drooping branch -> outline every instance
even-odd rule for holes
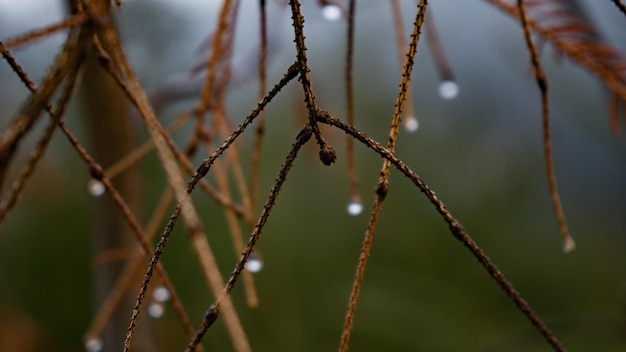
[[[341,336],[339,351],[344,352],[348,350],[350,337],[357,305],[359,298],[361,286],[363,281],[367,264],[373,244],[373,240],[382,208],[383,203],[388,191],[389,185],[390,162],[385,159],[375,188],[376,194],[368,222],[357,266]],[[418,43],[427,8],[427,0],[420,0],[418,12],[417,10],[410,42],[403,69],[399,91],[397,95],[395,107],[388,138],[387,149],[392,152],[394,151],[397,139],[403,108],[409,93],[409,84]]]
[[[367,146],[393,165],[422,191],[448,225],[451,234],[465,246],[504,291],[550,345],[557,351],[565,351],[559,340],[522,297],[504,275],[484,252],[473,240],[459,221],[454,218],[445,205],[431,188],[414,172],[391,152],[380,144],[352,126],[346,124],[322,111],[318,116],[319,122],[335,126]]]
[[[558,191],[556,178],[554,168],[554,162],[552,156],[552,149],[550,135],[550,126],[548,94],[548,83],[531,37],[526,11],[522,0],[518,0],[518,11],[524,34],[524,36],[537,84],[539,88],[541,96],[543,137],[544,155],[546,171],[546,175],[548,182],[552,205],[558,222],[563,242],[563,250],[567,253],[571,251],[575,248],[575,243],[569,232]]]
[[[316,140],[320,148],[319,153],[320,160],[326,165],[334,163],[336,159],[336,154],[334,150],[323,138],[316,120],[316,116],[318,108],[316,104],[309,73],[310,70],[307,61],[306,48],[304,32],[304,18],[301,11],[299,0],[289,0],[291,8],[297,55],[297,61],[299,65],[299,76],[303,89],[305,98],[305,102],[308,112],[309,118],[309,122]]]
[[[298,134],[292,148],[288,154],[284,163],[279,172],[274,185],[271,190],[262,212],[253,230],[237,264],[224,288],[222,295],[219,296],[206,312],[203,322],[195,337],[190,342],[186,350],[188,352],[193,351],[196,346],[200,343],[203,337],[218,317],[221,301],[228,296],[236,283],[243,270],[248,259],[253,251],[271,212],[289,172],[302,146],[310,140],[312,133],[312,128],[307,124]]]

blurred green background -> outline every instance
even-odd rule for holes
[[[479,244],[570,351],[626,351],[626,187],[626,138],[613,136],[608,125],[608,92],[597,80],[567,60],[559,60],[548,45],[542,54],[550,85],[555,166],[564,208],[578,247],[572,254],[563,255],[545,181],[541,141],[540,102],[520,28],[509,18],[482,1],[433,3],[430,9],[460,86],[460,96],[448,102],[436,93],[439,82],[425,42],[420,41],[413,79],[415,107],[420,124],[418,132],[400,134],[397,154],[432,187]],[[394,170],[361,294],[351,344],[352,351],[548,351],[549,347],[465,248],[452,237],[430,203],[411,183]],[[324,130],[339,159],[332,167],[322,166],[312,143],[303,148],[258,244],[265,266],[255,277],[261,307],[248,310],[240,285],[235,288],[233,298],[254,351],[323,351],[336,350],[381,159],[366,148],[357,144],[356,155],[364,212],[350,217],[345,210],[350,198],[346,173],[345,135],[340,131]],[[12,340],[25,351],[84,351],[82,337],[95,312],[90,234],[95,199],[87,193],[88,172],[68,143],[59,135],[0,233],[0,347]],[[196,49],[215,25],[216,2],[126,1],[119,11],[119,28],[129,55],[147,90],[155,89],[172,74],[184,72],[207,56]],[[385,142],[400,78],[389,5],[381,1],[358,1],[356,64],[355,71],[357,127],[379,141]],[[303,1],[313,85],[321,107],[342,118],[345,114],[343,72],[346,23],[324,21],[315,2]],[[300,84],[294,81],[267,109],[268,126],[261,180],[261,201],[266,196],[297,132],[304,122]],[[199,324],[206,309],[213,301],[181,226],[176,229],[162,259],[195,325]],[[0,38],[4,39],[64,17],[60,1],[0,2]],[[224,277],[229,274],[236,262],[221,209],[200,192],[194,196]],[[626,21],[609,2],[583,1],[603,36],[625,51]],[[274,11],[278,46],[271,56],[269,83],[273,84],[295,58],[288,12]],[[61,34],[13,53],[35,81],[42,77],[64,38]],[[166,182],[156,156],[152,154],[139,164],[142,174],[142,220],[151,212]],[[6,64],[0,65],[0,117],[5,125],[28,94]],[[169,305],[163,316],[151,321],[161,351],[181,350],[187,342]],[[255,78],[231,89],[231,117],[239,122],[257,102]],[[244,1],[235,57],[256,39],[256,2]],[[207,350],[230,351],[231,346],[220,319],[203,340]],[[66,118],[71,128],[85,141],[85,124],[77,101]],[[250,130],[238,145],[247,169],[253,137]],[[187,100],[164,110],[161,117],[165,122],[194,101]],[[415,2],[403,1],[407,31],[415,12]],[[24,161],[37,133],[32,133],[23,145],[16,166]],[[174,136],[182,144],[190,133],[189,128]]]

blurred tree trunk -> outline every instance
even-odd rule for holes
[[[129,104],[123,93],[111,77],[102,69],[92,51],[83,70],[79,96],[83,119],[87,131],[85,143],[91,154],[102,167],[106,168],[130,151],[137,143],[137,124],[133,124],[129,117]],[[92,213],[91,219],[92,229],[92,250],[94,257],[100,259],[93,268],[94,310],[98,308],[114,284],[122,269],[127,255],[136,242],[128,224],[124,221],[119,210],[105,193],[99,197],[94,197],[91,203]],[[121,351],[141,279],[140,275],[136,283],[124,296],[121,303],[114,312],[101,336],[104,351]],[[138,168],[133,167],[114,178],[113,183],[137,216],[141,215],[141,180]],[[148,319],[142,320],[136,329],[132,351],[157,351]]]

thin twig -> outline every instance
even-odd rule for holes
[[[245,218],[247,224],[254,223],[253,218],[254,214],[250,212],[252,206],[240,161],[236,146],[232,145],[229,149],[226,161],[222,164],[215,163],[215,176],[218,183],[223,194],[230,198],[229,184],[228,179],[228,169],[231,168],[235,176],[235,180],[242,204],[247,211]],[[225,214],[229,228],[236,256],[240,254],[244,248],[244,243],[240,226],[235,216],[231,210],[225,208]],[[254,280],[251,272],[245,271],[243,275],[244,281],[244,290],[248,306],[255,309],[258,305],[258,299],[254,285]],[[222,112],[221,105],[216,105],[213,111],[214,120],[217,129],[222,136],[227,137],[226,129],[223,122],[225,119]]]
[[[454,73],[443,48],[439,34],[434,22],[433,10],[431,9],[425,22],[425,27],[426,41],[427,43],[441,81],[455,81]]]
[[[260,167],[261,153],[263,144],[263,140],[265,132],[265,111],[262,111],[257,121],[251,159],[250,184],[250,198],[251,208],[247,211],[250,215],[249,219],[253,219],[257,211],[259,195]],[[266,0],[259,0],[260,10],[260,43],[259,66],[259,98],[263,97],[266,91],[267,81],[267,48],[268,44],[267,29],[267,15]],[[248,224],[253,227],[253,222]]]
[[[49,70],[42,83],[35,93],[28,97],[17,114],[0,136],[0,189],[1,189],[9,166],[16,150],[25,134],[30,130],[40,115],[41,111],[47,107],[50,99],[69,72],[77,66],[83,56],[84,45],[90,32],[88,29],[79,30],[75,28],[70,31],[68,38],[52,66]],[[31,91],[35,91],[35,87],[25,73],[13,58],[8,50],[0,42],[0,51],[12,68]]]
[[[393,19],[395,36],[396,41],[397,55],[399,66],[401,69],[404,67],[406,54],[404,50],[406,44],[405,31],[403,23],[402,10],[399,0],[391,0],[390,2],[392,10]],[[405,111],[406,121],[404,122],[410,123],[411,119],[416,119],[413,99],[412,88],[409,84],[407,90],[405,107],[406,113]]]
[[[110,179],[114,179],[118,175],[137,163],[142,158],[155,148],[152,140],[148,140],[129,152],[105,169],[105,173]],[[188,111],[179,116],[179,117],[165,129],[168,133],[172,133],[183,127],[191,119],[192,112]],[[117,82],[121,86],[127,86],[121,79],[117,72],[110,71],[111,67],[107,65],[103,65],[103,66]],[[124,88],[125,93],[129,90]]]
[[[237,1],[229,0],[225,0],[222,5],[219,16],[217,28],[213,36],[213,40],[210,55],[206,65],[207,75],[203,88],[200,101],[197,108],[197,114],[199,117],[203,116],[210,106],[213,98],[216,73],[218,64],[224,58],[224,36],[227,31],[230,24],[230,15],[233,4]]]
[[[47,37],[51,34],[57,31],[73,27],[82,26],[86,21],[88,17],[84,13],[80,13],[71,16],[57,23],[35,30],[31,31],[9,39],[4,44],[7,49],[14,49],[38,39]]]
[[[109,176],[114,176],[128,167],[155,147],[154,140],[151,139],[127,154],[104,172]],[[205,180],[201,180],[199,184],[200,188],[204,191],[214,200],[223,207],[230,209],[236,213],[239,218],[245,216],[245,209],[241,206],[235,203],[229,198],[215,189]],[[189,158],[179,150],[166,133],[164,137],[168,146],[187,174],[192,175],[195,171]],[[121,79],[123,78],[106,63],[105,68],[117,82],[120,87],[132,102],[136,105],[134,98],[127,84]],[[190,116],[193,112],[189,112],[181,117],[180,123],[187,119],[181,118]],[[187,151],[193,153],[194,147],[188,146]],[[101,62],[109,62],[107,61],[101,60]]]
[[[558,339],[516,290],[503,274],[469,235],[461,223],[455,219],[433,190],[414,172],[391,152],[359,130],[331,116],[325,112],[321,112],[318,116],[319,122],[337,127],[345,132],[376,152],[392,164],[422,191],[448,225],[452,235],[466,247],[515,304],[550,345],[557,351],[565,351]]]
[[[209,171],[213,163],[241,134],[245,129],[259,114],[287,83],[296,77],[299,71],[297,63],[293,63],[283,77],[257,105],[253,111],[249,114],[239,126],[213,154],[200,165],[188,185],[186,193],[190,194],[198,183]],[[162,254],[183,207],[183,200],[179,200],[165,227],[152,257],[149,263],[137,298],[137,302],[131,320],[131,327],[135,326],[138,316],[140,307],[144,298],[149,283],[153,274],[154,269]],[[127,336],[127,343],[133,337],[129,327],[129,334],[132,336]]]
[[[100,335],[103,329],[114,310],[122,298],[123,294],[132,282],[143,259],[149,258],[150,251],[147,256],[143,245],[139,243],[131,255],[129,260],[105,299],[91,323],[84,336],[85,341]],[[156,234],[157,229],[168,210],[168,205],[173,201],[173,193],[168,189],[164,193],[156,208],[155,212],[146,228],[146,240],[148,241]],[[163,285],[168,291],[174,312],[182,323],[184,331],[189,334],[190,330],[193,335],[193,330],[187,314],[178,295],[174,290],[169,280],[163,281],[162,275],[158,275]]]
[[[377,225],[383,203],[388,191],[389,185],[388,179],[390,171],[391,162],[385,159],[376,186],[376,197],[371,211],[360,254],[342,330],[340,346],[339,351],[344,352],[348,350],[350,337],[352,329],[361,287],[363,281],[368,260],[370,254]],[[392,121],[388,139],[387,149],[393,153],[397,139],[401,116],[408,92],[411,75],[421,29],[426,12],[427,4],[427,0],[421,0],[416,15],[408,51],[404,65],[399,91],[397,97]]]
[[[548,94],[548,85],[546,77],[538,57],[536,49],[532,41],[523,0],[518,0],[517,5],[524,34],[524,38],[530,55],[531,62],[541,96],[544,156],[545,160],[546,174],[552,204],[560,230],[563,241],[563,251],[567,253],[575,249],[575,243],[569,232],[565,216],[559,196],[554,168],[550,135],[550,126]]]
[[[265,107],[278,93],[286,84],[297,76],[299,72],[299,63],[294,63],[289,68],[283,77],[264,97],[238,127],[211,156],[203,161],[196,171],[192,179],[187,186],[187,192],[190,193],[199,181],[201,179],[207,174],[214,160],[222,154],[239,136],[245,129],[260,113]]]
[[[530,18],[525,19],[530,28],[552,44],[555,48],[599,78],[611,90],[620,97],[621,101],[626,101],[626,86],[623,79],[616,70],[601,63],[594,59],[592,55],[589,55],[591,48],[585,48],[585,50],[581,50],[579,43],[571,43],[561,39],[558,32],[553,31]],[[502,0],[484,0],[518,20],[520,19],[519,11],[516,6],[508,4]],[[600,50],[596,47],[595,50]]]
[[[346,101],[347,107],[347,123],[354,126],[354,88],[353,71],[355,34],[354,34],[356,10],[355,0],[350,0],[348,7],[347,18],[347,44],[346,53],[345,76]],[[349,188],[352,203],[360,204],[360,198],[358,192],[358,184],[359,182],[356,170],[354,147],[354,143],[353,139],[347,136],[346,141],[347,165]]]
[[[316,140],[320,148],[319,155],[321,160],[325,165],[329,165],[335,162],[336,158],[336,154],[332,147],[323,139],[316,120],[316,116],[318,109],[315,100],[315,96],[313,92],[309,74],[309,68],[307,62],[305,38],[304,33],[304,18],[301,11],[299,0],[289,0],[291,8],[297,55],[297,61],[299,65],[300,75],[300,81],[304,92],[306,105],[309,117],[309,122]]]
[[[253,251],[282,187],[301,147],[310,140],[312,133],[311,125],[307,125],[299,132],[293,145],[281,169],[260,216],[251,234],[248,242],[237,264],[223,290],[223,294],[216,298],[214,303],[206,313],[202,324],[195,337],[188,345],[187,351],[192,351],[200,342],[207,331],[216,319],[219,313],[220,304],[223,299],[229,295],[242,271],[244,270],[245,264]]]
[[[54,109],[49,105],[45,106],[51,118],[46,128],[39,139],[30,156],[28,161],[21,170],[11,188],[9,193],[0,206],[0,225],[3,224],[12,208],[14,207],[20,195],[44,154],[52,138],[58,122],[63,117],[73,93],[80,65],[78,65],[74,70],[69,72],[65,81],[65,85]],[[35,85],[30,82],[26,84],[33,94],[37,93]]]
[[[128,85],[123,79],[119,72],[114,68],[110,58],[101,46],[97,39],[94,42],[97,48],[100,63],[116,82],[134,106],[138,108],[138,103],[135,96]],[[115,175],[134,163],[135,159],[140,157],[155,147],[154,139],[152,139],[125,156],[113,165],[105,172],[109,172],[113,175]],[[204,191],[214,200],[223,207],[231,209],[240,217],[245,216],[245,209],[213,188],[207,181],[201,179],[200,187]],[[192,176],[195,171],[189,158],[179,150],[166,132],[163,132],[163,137],[167,145],[181,164],[185,172]],[[192,154],[195,149],[196,139],[192,139],[188,144],[187,151]],[[181,123],[196,110],[185,113],[177,120]],[[175,123],[167,129],[174,128]],[[192,138],[197,136],[195,134]]]
[[[115,30],[110,24],[112,20],[107,12],[108,4],[100,0],[89,4],[90,6],[86,9],[90,16],[98,18],[100,26],[97,30],[99,39],[111,52],[111,56],[128,82],[128,87],[138,110],[155,144],[159,156],[177,200],[182,207],[183,220],[192,238],[192,245],[199,257],[203,271],[211,288],[220,286],[221,276],[205,237],[202,233],[202,223],[187,193],[182,172],[176,163],[166,139],[167,135],[158,121],[145,93],[127,59]],[[248,351],[249,347],[241,326],[232,305],[226,303],[225,310],[227,328],[236,351]],[[132,315],[124,345],[124,352],[129,351],[137,321],[151,275],[145,274]],[[151,258],[158,258],[154,254]]]
[[[77,139],[66,126],[62,119],[59,123],[59,127],[66,136],[74,148],[87,165],[91,176],[96,180],[102,183],[114,203],[120,211],[126,222],[128,224],[139,243],[143,252],[146,257],[151,257],[153,252],[147,239],[136,218],[123,198],[111,182],[104,174],[102,169],[87,152]],[[183,328],[187,334],[193,333],[193,329],[190,321],[166,272],[160,262],[156,267],[156,272],[159,279],[170,294],[173,306]]]

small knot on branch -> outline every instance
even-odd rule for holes
[[[321,146],[319,154],[320,159],[324,164],[324,165],[328,166],[335,162],[336,160],[336,153],[334,149],[329,145],[325,143]]]
[[[467,233],[466,232],[466,231],[462,224],[460,224],[457,220],[453,220],[449,223],[449,227],[452,233],[456,236]]]
[[[289,68],[286,75],[286,78],[291,79],[295,78],[299,73],[300,71],[300,65],[298,62],[294,62]]]
[[[99,164],[95,163],[91,163],[89,166],[89,172],[93,179],[100,181],[102,180],[104,176],[104,172],[102,168]]]
[[[388,192],[389,187],[389,183],[388,180],[384,179],[380,179],[377,183],[375,187],[375,192],[377,195],[381,200],[385,198]]]

